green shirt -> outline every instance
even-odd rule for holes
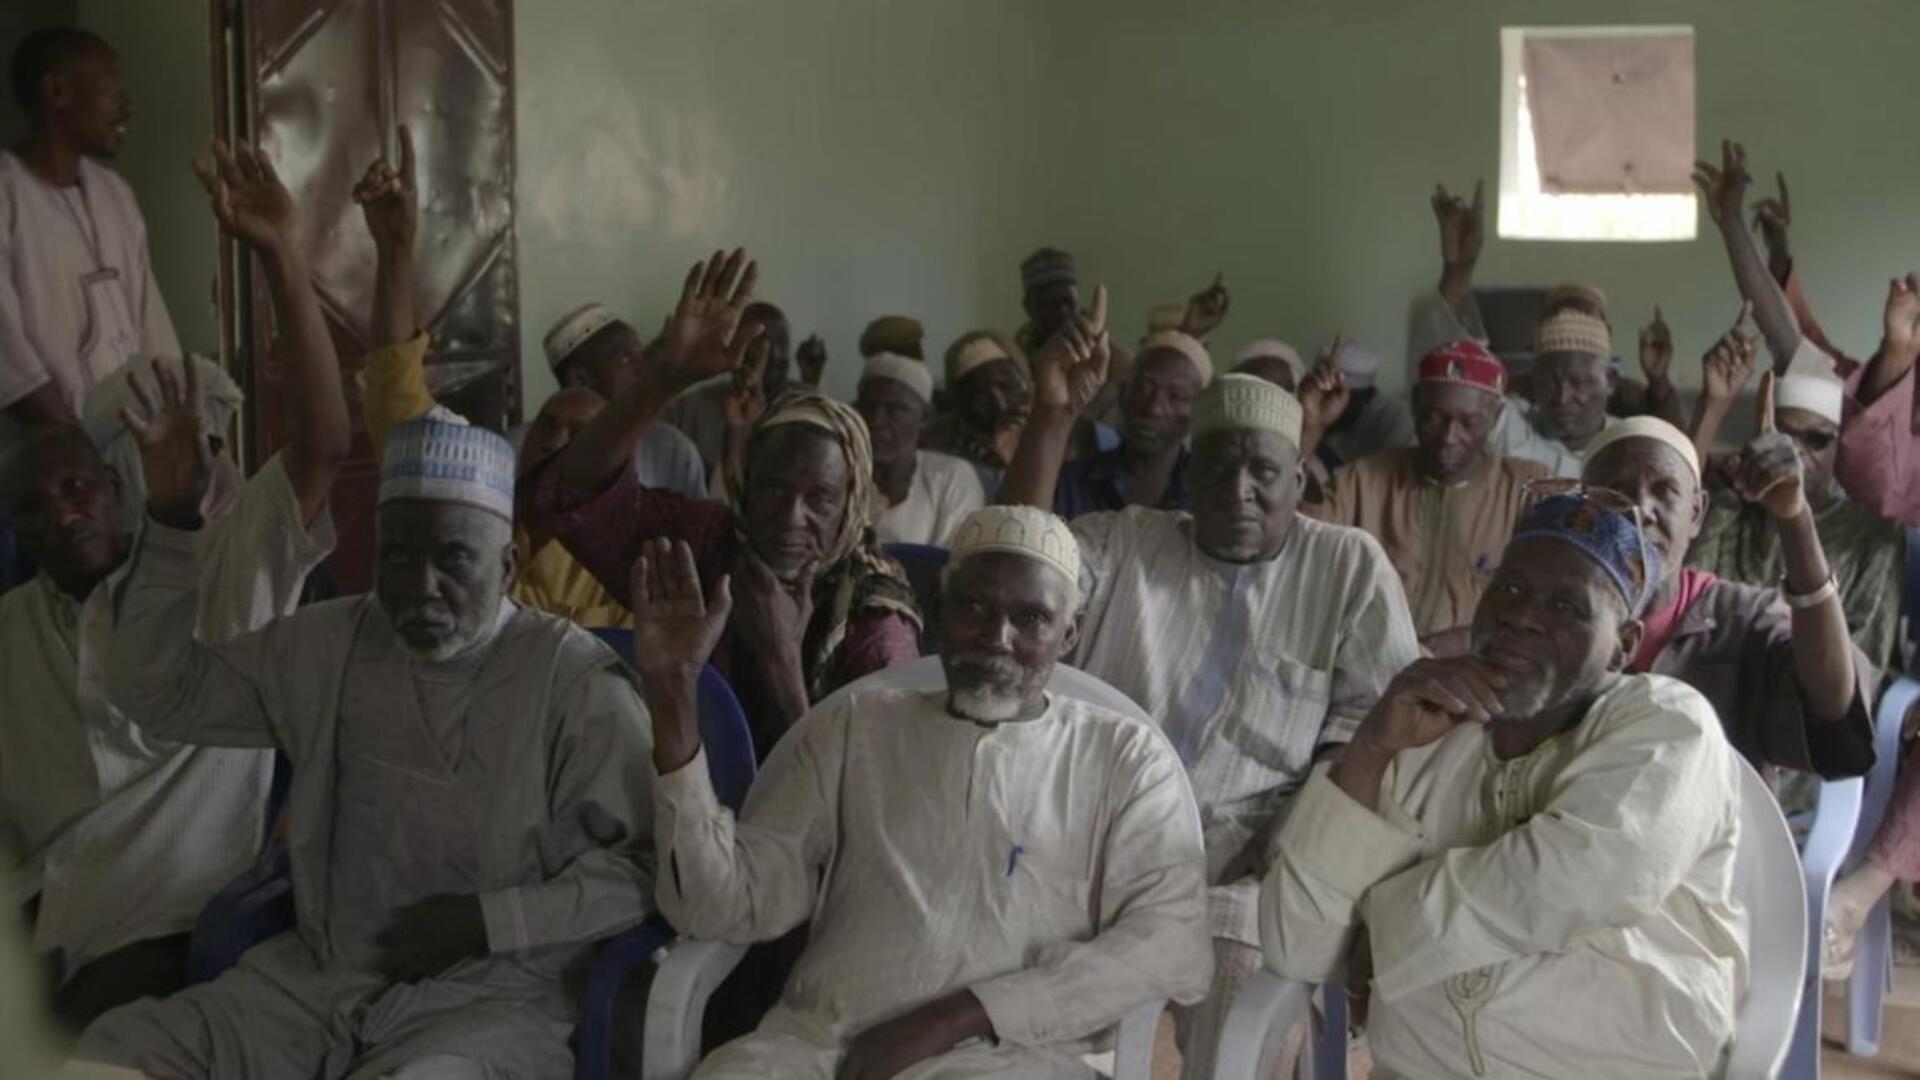
[[[1847,623],[1857,645],[1881,671],[1897,666],[1896,645],[1905,585],[1905,537],[1901,526],[1876,516],[1842,497],[1816,513],[1816,529],[1838,586]],[[1776,527],[1762,508],[1742,502],[1728,490],[1715,490],[1706,525],[1691,549],[1687,562],[1731,581],[1778,588],[1785,571]]]

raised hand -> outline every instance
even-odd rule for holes
[[[197,364],[192,357],[183,358],[184,378],[178,377],[159,358],[151,362],[151,373],[157,390],[150,392],[137,373],[130,373],[129,383],[139,409],[122,408],[118,415],[133,435],[140,453],[146,485],[148,512],[158,522],[180,528],[196,528],[200,521],[200,508],[212,479],[213,453],[198,405],[200,398]]]
[[[799,373],[801,384],[811,389],[817,389],[828,360],[828,353],[824,342],[818,334],[812,334],[801,343],[795,353],[795,361]]]
[[[487,955],[488,945],[484,915],[478,896],[461,894],[438,894],[395,910],[389,925],[376,936],[376,945],[381,952],[375,966],[389,981],[407,983],[439,976],[462,960]]]
[[[1111,360],[1110,338],[1106,328],[1108,301],[1106,289],[1104,285],[1096,287],[1090,313],[1077,315],[1060,328],[1033,360],[1034,406],[1064,411],[1077,416],[1084,412],[1105,385]]]
[[[210,197],[212,209],[224,230],[264,254],[297,249],[298,212],[292,197],[263,153],[243,143],[231,147],[217,138],[210,143],[211,158],[194,160],[194,171]]]
[[[644,677],[679,678],[694,676],[710,657],[732,613],[732,598],[729,578],[722,576],[704,596],[692,551],[686,542],[657,538],[645,542],[631,572],[630,599],[634,625],[633,644],[635,666]]]
[[[1708,402],[1722,406],[1735,399],[1752,376],[1759,342],[1758,336],[1749,326],[1751,302],[1743,302],[1737,322],[1710,349],[1703,358],[1702,396]]]
[[[1193,295],[1187,301],[1180,329],[1191,336],[1203,339],[1223,322],[1230,306],[1230,295],[1223,283],[1222,276],[1217,273],[1213,283],[1207,288]]]
[[[740,319],[753,294],[758,275],[757,263],[749,260],[742,248],[729,254],[716,251],[709,259],[694,265],[688,273],[680,299],[662,337],[657,373],[679,388],[737,369],[743,361],[749,345],[762,332],[758,325],[741,330]]]
[[[1641,329],[1639,336],[1640,365],[1650,387],[1667,382],[1674,351],[1670,327],[1666,324],[1660,307],[1656,305],[1653,321]]]
[[[1443,261],[1446,266],[1470,266],[1478,262],[1484,242],[1484,184],[1477,179],[1470,204],[1450,194],[1443,185],[1437,185],[1430,201],[1439,227]]]
[[[1702,200],[1709,217],[1722,231],[1730,227],[1737,229],[1743,227],[1745,190],[1751,180],[1746,167],[1746,154],[1742,144],[1723,139],[1721,165],[1717,168],[1704,160],[1696,161],[1693,178],[1701,190]]]
[[[1756,397],[1756,435],[1741,452],[1733,470],[1733,487],[1744,500],[1762,506],[1776,521],[1792,520],[1807,510],[1800,456],[1793,440],[1776,429],[1774,395],[1775,378],[1772,370],[1762,374]]]
[[[1903,279],[1897,278],[1891,280],[1883,315],[1884,345],[1895,360],[1909,367],[1920,350],[1920,273],[1913,273]]]
[[[1346,410],[1351,402],[1351,387],[1344,373],[1338,368],[1338,357],[1345,343],[1344,336],[1337,336],[1301,384],[1297,395],[1302,407],[1302,429],[1301,452],[1303,456],[1312,453],[1326,433]]]
[[[397,171],[384,157],[374,160],[352,192],[353,201],[360,206],[368,228],[377,246],[384,248],[411,248],[415,239],[417,224],[417,186],[415,178],[415,156],[410,130],[403,123],[397,130],[399,165]]]
[[[1753,225],[1760,232],[1768,253],[1770,265],[1777,276],[1783,276],[1791,261],[1788,245],[1788,230],[1791,223],[1791,205],[1788,187],[1783,173],[1776,172],[1778,196],[1760,199],[1754,206]]]

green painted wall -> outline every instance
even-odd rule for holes
[[[787,307],[799,333],[822,331],[836,355],[829,385],[850,390],[854,337],[869,316],[897,310],[922,316],[936,348],[977,322],[1018,322],[1016,261],[1034,245],[1055,242],[1079,253],[1085,275],[1109,281],[1128,334],[1152,303],[1177,299],[1221,270],[1236,293],[1220,351],[1275,333],[1310,346],[1342,330],[1398,357],[1409,303],[1438,273],[1428,194],[1436,178],[1457,186],[1498,175],[1498,28],[1539,22],[1690,23],[1697,28],[1700,138],[1745,137],[1762,176],[1783,167],[1795,185],[1797,250],[1814,301],[1843,347],[1871,348],[1886,277],[1920,265],[1920,151],[1910,105],[1920,6],[1908,0],[1566,0],[1549,6],[1527,0],[1193,0],[1177,5],[1140,0],[546,0],[517,5],[522,313],[530,405],[550,388],[538,342],[551,319],[583,300],[603,299],[649,327],[668,310],[687,263],[717,246],[744,242],[764,258],[763,293]],[[187,340],[211,347],[212,232],[183,160],[210,127],[201,0],[80,0],[81,20],[122,44],[141,115],[122,164],[147,206],[162,283]],[[1480,274],[1484,284],[1592,280],[1613,296],[1621,350],[1658,301],[1679,339],[1683,380],[1736,306],[1723,255],[1710,231],[1691,244],[1621,245],[1491,241]]]

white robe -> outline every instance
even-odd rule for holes
[[[883,544],[897,543],[945,546],[958,525],[971,513],[985,505],[986,496],[975,468],[963,459],[935,451],[919,450],[916,454],[915,471],[906,498],[899,503],[882,508],[876,505],[878,516],[874,525],[875,537]]]
[[[1368,1037],[1378,1076],[1691,1077],[1714,1074],[1731,1033],[1747,971],[1746,914],[1731,889],[1740,810],[1739,763],[1706,699],[1676,679],[1627,676],[1598,700],[1578,726],[1514,760],[1498,760],[1485,727],[1464,724],[1432,745],[1398,753],[1383,782],[1379,813],[1368,812],[1318,770],[1302,792],[1280,836],[1278,861],[1262,886],[1261,923],[1267,965],[1289,978],[1315,982],[1342,977],[1357,923],[1367,925],[1375,971]]]
[[[570,1076],[573,1006],[561,984],[561,970],[586,960],[595,942],[639,922],[649,911],[649,724],[631,676],[603,644],[564,620],[515,608],[486,645],[462,724],[421,714],[458,706],[430,688],[408,707],[419,686],[381,608],[367,595],[316,605],[217,647],[199,646],[169,631],[192,612],[191,568],[181,533],[154,526],[144,541],[107,668],[115,700],[156,735],[206,745],[282,748],[293,764],[288,836],[299,928],[252,949],[233,971],[162,1001],[144,1001],[107,1013],[83,1036],[80,1057],[162,1074],[220,1078],[288,1074],[331,1078],[440,1057],[489,1062],[515,1076]],[[342,890],[375,889],[396,906],[438,891],[479,896],[490,952],[419,983],[389,986],[371,971],[366,943],[381,915],[362,904],[336,909]],[[442,736],[451,726],[461,731],[457,753]],[[380,804],[343,806],[343,792]]]
[[[845,1043],[878,1021],[959,990],[971,990],[991,1018],[998,1043],[969,1042],[902,1075],[918,1080],[955,1077],[1090,1076],[1079,1056],[1132,1008],[1157,998],[1196,1001],[1209,983],[1210,953],[1205,931],[1202,848],[1191,795],[1172,749],[1147,723],[1058,696],[1032,721],[982,726],[950,716],[942,692],[894,690],[855,694],[810,713],[781,741],[753,786],[739,820],[715,802],[703,755],[656,781],[660,908],[678,929],[695,937],[744,943],[773,939],[810,918],[809,940],[778,1005],[758,1030],[715,1053],[696,1074],[701,1078],[782,1076],[832,1079]]]
[[[21,866],[11,901],[42,897],[34,934],[36,951],[61,953],[65,974],[123,945],[187,931],[210,896],[249,867],[263,837],[273,755],[260,750],[183,746],[147,731],[108,703],[104,666],[114,634],[113,599],[135,564],[132,557],[79,604],[42,576],[0,598],[0,685],[5,687],[5,707],[0,709],[0,840]],[[333,548],[333,528],[326,512],[308,526],[280,456],[276,456],[243,485],[231,506],[191,536],[197,618],[191,623],[202,641],[219,642],[295,609],[306,577]]]
[[[129,186],[114,171],[83,157],[79,166],[80,189],[59,190],[41,180],[11,151],[0,151],[0,407],[11,405],[51,381],[78,417],[88,389],[131,359],[145,355],[180,355],[180,344],[151,269],[144,222]],[[12,437],[12,421],[0,416],[0,447]]]

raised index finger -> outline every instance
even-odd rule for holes
[[[412,136],[409,127],[405,124],[400,124],[397,129],[397,151],[399,159],[399,177],[405,185],[410,186],[414,175],[414,149]]]
[[[1790,197],[1787,182],[1783,172],[1776,172],[1776,179],[1779,196],[1779,202],[1783,211],[1790,214]]]
[[[1108,294],[1105,285],[1096,285],[1090,317],[1090,321],[1096,333],[1106,328],[1108,308]]]
[[[1771,433],[1776,432],[1774,400],[1775,377],[1773,371],[1769,369],[1762,375],[1756,395],[1756,427],[1760,433]]]

